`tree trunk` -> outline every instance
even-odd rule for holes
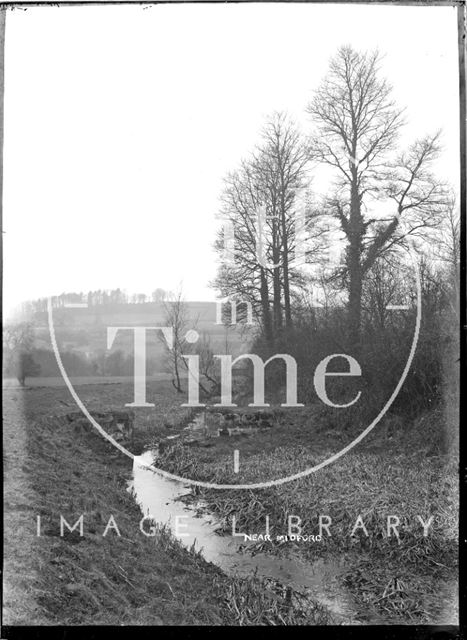
[[[281,291],[280,266],[276,266],[272,268],[273,300],[273,329],[275,339],[282,331],[283,320],[282,316]],[[280,242],[281,242],[279,230],[279,222],[277,219],[277,208],[273,204],[272,213],[272,265],[280,265],[281,251]]]
[[[290,290],[289,278],[288,257],[288,247],[284,245],[283,256],[283,281],[284,297],[285,319],[286,328],[289,329],[292,327],[292,315],[291,311]],[[287,241],[285,241],[285,245],[287,245]]]
[[[276,337],[281,333],[283,324],[282,319],[281,292],[280,267],[273,268],[273,310],[274,332]],[[280,262],[280,253],[278,247],[275,247],[273,253],[273,261],[275,265]]]
[[[360,349],[361,333],[361,309],[362,287],[362,279],[359,250],[352,242],[349,248],[349,257],[348,261],[349,271],[349,289],[348,312],[348,332],[349,344],[357,353]]]
[[[289,267],[289,255],[288,238],[286,220],[286,209],[283,177],[281,173],[281,220],[282,242],[282,268],[283,282],[284,298],[285,320],[285,325],[287,330],[292,327],[292,318],[290,296]]]
[[[177,382],[173,381],[173,384],[177,391],[177,392],[182,393],[183,391],[181,387],[181,383],[180,378],[178,366],[178,355],[174,353],[174,370],[176,381]]]
[[[262,313],[264,332],[267,344],[272,347],[274,343],[271,321],[271,318],[269,302],[269,295],[267,279],[266,273],[264,269],[261,269],[260,282],[260,290]]]
[[[348,323],[348,333],[349,345],[357,356],[361,346],[361,316],[362,294],[362,242],[364,231],[357,181],[357,175],[355,170],[353,170],[353,181],[351,187],[351,204],[348,234],[349,244],[347,258],[349,277]]]

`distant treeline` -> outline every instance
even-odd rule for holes
[[[87,292],[65,292],[57,296],[51,298],[53,308],[58,308],[63,307],[68,304],[85,304],[89,307],[102,306],[107,306],[119,304],[144,304],[152,302],[161,302],[173,299],[173,292],[160,288],[156,288],[151,294],[139,293],[129,293],[122,289],[118,288],[106,290],[101,289]],[[38,313],[47,311],[48,297],[24,302],[21,306],[22,313],[29,316]]]

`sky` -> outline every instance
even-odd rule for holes
[[[407,109],[402,144],[441,128],[443,132],[443,153],[437,165],[437,174],[459,188],[459,139],[457,25],[456,10],[451,7],[425,7],[282,4],[192,4],[172,5],[37,7],[7,12],[5,46],[4,221],[4,308],[6,312],[22,301],[64,292],[118,288],[147,293],[158,287],[175,290],[182,282],[186,299],[215,300],[216,292],[207,285],[215,277],[217,263],[213,248],[223,177],[246,157],[258,141],[264,121],[273,111],[286,110],[308,134],[312,128],[305,109],[338,47],[346,43],[364,51],[378,48],[383,55],[382,72],[393,86],[396,102]]]

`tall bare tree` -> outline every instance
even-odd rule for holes
[[[221,265],[214,285],[225,295],[236,294],[252,303],[262,323],[266,340],[271,346],[284,327],[290,328],[292,321],[291,299],[293,286],[302,280],[300,269],[304,266],[298,262],[307,251],[297,252],[298,241],[304,242],[309,253],[313,251],[313,243],[322,232],[316,223],[319,212],[307,206],[303,213],[303,226],[299,239],[296,214],[298,209],[306,204],[305,195],[309,180],[307,169],[309,154],[299,132],[291,120],[284,113],[277,113],[269,118],[262,132],[261,142],[248,160],[243,161],[239,170],[227,177],[223,194],[223,216],[233,224],[235,232],[236,253],[235,264],[227,266]],[[222,252],[222,237],[219,236],[216,249]],[[261,224],[258,215],[260,210],[264,218]],[[257,247],[260,234],[262,248]]]
[[[272,343],[273,335],[270,303],[269,276],[267,268],[258,261],[257,250],[258,222],[256,213],[261,205],[261,195],[251,162],[243,161],[239,170],[228,175],[224,182],[224,190],[221,198],[223,219],[233,225],[235,236],[235,251],[234,260],[229,263],[222,261],[216,278],[213,283],[223,296],[236,295],[252,304],[256,318],[260,320],[268,343]],[[224,250],[224,232],[220,231],[214,247],[222,257]],[[271,260],[270,242],[266,241],[266,257]]]
[[[307,185],[307,174],[306,169],[309,162],[309,152],[298,129],[285,113],[277,112],[269,119],[262,133],[262,143],[255,157],[255,165],[267,212],[271,231],[273,264],[279,265],[273,270],[275,318],[277,317],[276,328],[280,328],[282,324],[281,293],[282,288],[286,329],[292,324],[290,271],[293,267],[293,257],[296,246],[296,219],[294,215],[302,192]]]
[[[314,159],[331,166],[335,171],[336,179],[334,196],[328,200],[329,211],[337,218],[346,238],[346,268],[348,279],[348,305],[349,339],[358,352],[360,342],[362,287],[363,278],[378,257],[394,243],[439,223],[446,200],[444,187],[431,173],[430,168],[439,151],[439,133],[429,136],[413,143],[407,151],[397,154],[395,148],[399,133],[403,123],[403,114],[392,99],[392,88],[380,74],[378,53],[359,53],[349,46],[341,47],[330,63],[329,71],[307,109],[316,126],[311,147]],[[387,219],[377,213],[379,200],[394,201],[394,213]]]

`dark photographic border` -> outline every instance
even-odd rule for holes
[[[433,6],[457,7],[458,20],[460,139],[460,228],[461,232],[460,271],[461,284],[460,295],[460,401],[459,424],[466,424],[466,358],[467,323],[466,316],[466,262],[467,258],[466,237],[467,224],[466,215],[466,175],[467,171],[466,154],[466,72],[465,59],[466,37],[466,0],[444,1],[440,0],[342,0],[331,3],[337,6],[341,4],[362,5]],[[315,637],[350,638],[354,639],[367,638],[391,639],[408,638],[415,640],[466,638],[464,611],[467,604],[467,594],[464,576],[460,572],[459,606],[460,626],[380,625],[308,627],[293,627],[293,633],[303,637],[311,635]],[[89,640],[100,638],[107,632],[114,637],[130,635],[145,639],[153,638],[156,632],[167,638],[174,638],[182,634],[187,638],[198,636],[213,638],[219,633],[216,627],[187,627],[165,626],[158,632],[157,627],[145,626],[4,626],[1,630],[1,638],[12,640],[27,638],[70,639],[85,637]],[[94,0],[67,0],[60,2],[5,2],[0,4],[0,214],[2,218],[3,172],[3,111],[5,19],[8,11],[40,6],[76,6],[117,5],[198,4],[197,0],[157,0],[153,2],[138,2],[114,0],[109,2]],[[462,506],[465,502],[465,482],[467,478],[467,465],[464,452],[465,436],[460,428],[460,497],[459,566],[466,558],[467,531]],[[283,628],[273,627],[267,630],[267,635],[273,636],[283,632]],[[314,0],[295,0],[295,3],[328,4]],[[199,4],[214,4],[223,0],[200,0]],[[284,0],[269,0],[269,3],[288,1]],[[247,3],[255,0],[238,0]],[[3,285],[3,260],[1,280]]]

